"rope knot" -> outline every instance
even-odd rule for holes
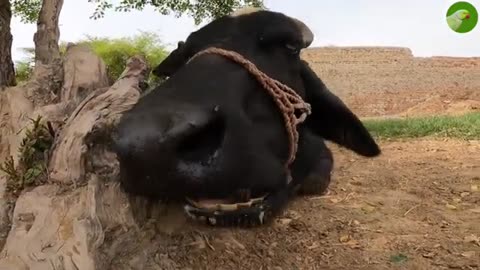
[[[262,86],[272,97],[280,110],[281,111],[285,121],[285,125],[289,139],[289,157],[285,165],[287,172],[287,181],[289,184],[291,180],[290,167],[294,161],[296,156],[298,145],[299,135],[297,129],[297,125],[298,125],[306,120],[307,116],[311,114],[311,105],[303,100],[295,91],[286,85],[270,77],[257,68],[255,64],[248,60],[240,54],[236,52],[214,47],[211,47],[199,52],[187,61],[188,64],[194,58],[204,54],[217,54],[225,57],[243,66]],[[301,113],[297,118],[296,114],[297,112]]]

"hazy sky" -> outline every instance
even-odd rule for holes
[[[401,46],[411,48],[414,54],[418,56],[445,55],[450,56],[480,56],[480,22],[472,32],[464,34],[455,33],[448,28],[445,19],[445,15],[449,6],[456,1],[451,0],[304,0],[265,0],[266,6],[270,9],[282,12],[300,19],[306,23],[313,31],[315,35],[313,46],[335,45],[340,46]],[[189,33],[199,27],[194,25],[193,20],[185,16],[178,18],[160,15],[150,8],[140,12],[121,13],[107,12],[105,18],[96,21],[88,18],[94,12],[94,5],[85,0],[65,0],[60,20],[61,41],[75,41],[82,38],[86,35],[115,37],[130,36],[136,34],[139,30],[157,32],[170,49],[179,40],[185,39]],[[15,17],[12,27],[14,37],[13,46],[13,56],[16,61],[24,56],[16,48],[27,47],[33,47],[33,35],[36,29],[35,24],[23,24]],[[474,4],[479,9],[480,1],[470,1]]]

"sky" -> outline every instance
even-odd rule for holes
[[[480,56],[480,23],[469,33],[461,34],[453,32],[446,24],[445,15],[449,7],[456,0],[268,0],[264,0],[266,7],[272,10],[281,12],[304,21],[316,35],[312,47],[325,46],[389,46],[410,48],[415,56],[462,56],[467,57]],[[190,17],[184,16],[178,18],[173,15],[162,15],[149,8],[142,11],[133,11],[128,13],[111,11],[106,13],[104,18],[97,20],[88,18],[93,13],[95,6],[86,0],[65,0],[60,19],[61,41],[74,42],[87,36],[116,37],[132,36],[142,31],[156,32],[169,49],[174,48],[178,40],[184,40],[190,32],[194,31],[207,22],[196,26]],[[12,20],[12,32],[14,37],[12,54],[15,61],[22,59],[25,55],[18,49],[24,47],[33,47],[33,35],[36,30],[36,24],[22,24],[18,18]],[[470,0],[470,3],[480,10],[480,0]]]

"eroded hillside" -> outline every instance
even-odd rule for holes
[[[311,48],[304,51],[302,57],[308,61],[319,75],[330,88],[350,105],[355,112],[363,116],[377,116],[404,113],[413,107],[429,107],[422,110],[428,113],[439,113],[449,110],[451,106],[460,110],[477,110],[480,103],[480,58],[428,57],[414,57],[411,51],[407,48],[383,47],[324,47],[320,48]]]

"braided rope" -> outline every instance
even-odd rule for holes
[[[198,56],[206,54],[216,54],[221,55],[241,65],[252,75],[253,75],[262,86],[272,97],[282,113],[285,123],[285,127],[287,131],[289,139],[289,158],[285,165],[288,172],[290,165],[294,162],[298,148],[299,135],[297,129],[297,125],[305,121],[307,116],[311,114],[311,107],[309,103],[304,102],[302,98],[292,89],[286,85],[270,77],[257,68],[253,63],[237,52],[214,47],[210,47],[194,55],[187,63],[191,61]],[[298,118],[295,114],[297,110],[301,113]],[[292,181],[290,174],[288,177],[288,182]]]

